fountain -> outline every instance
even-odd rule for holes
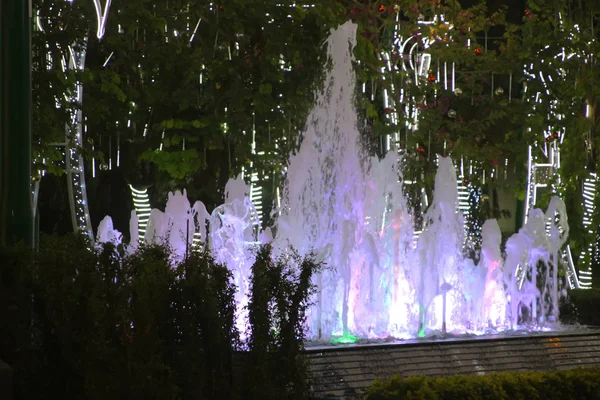
[[[98,226],[98,231],[96,239],[98,243],[112,243],[113,245],[117,245],[121,244],[122,240],[122,233],[114,229],[114,225],[111,216],[105,216]]]
[[[478,265],[463,256],[463,215],[459,212],[456,169],[450,158],[439,157],[433,200],[425,215],[425,227],[414,247],[414,225],[403,195],[399,155],[393,150],[380,160],[369,156],[361,142],[353,100],[355,81],[352,50],[355,43],[356,25],[348,22],[332,32],[327,44],[332,66],[325,77],[325,90],[318,96],[315,108],[311,113],[298,152],[291,156],[277,230],[276,245],[283,246],[289,244],[301,252],[313,250],[331,267],[315,279],[319,294],[308,321],[312,338],[349,337],[353,335],[372,338],[390,335],[397,337],[424,336],[427,329],[445,332],[483,331],[492,327],[501,329],[507,326],[507,297],[512,297],[512,322],[516,322],[527,300],[520,294],[532,291],[522,285],[524,276],[530,277],[530,272],[510,270],[512,257],[508,256],[508,268],[503,268],[500,231],[496,220],[487,221],[482,228],[481,260]],[[558,249],[564,244],[564,233],[549,246],[546,231],[542,229],[520,232],[531,240],[530,246],[518,249],[530,258],[518,264],[537,271],[534,255],[552,247],[556,262]],[[549,282],[545,294],[553,300],[535,320],[540,322],[557,311],[558,298],[555,262],[544,258],[554,275],[546,274],[544,282]],[[556,197],[550,208],[560,211],[566,227],[564,204]],[[534,293],[535,302],[547,303],[541,293]],[[519,284],[510,286],[515,276],[520,277]],[[512,241],[523,243],[520,236]]]
[[[241,310],[238,327],[244,327],[244,309],[255,248],[261,243],[272,242],[276,253],[292,246],[302,255],[313,251],[326,265],[325,270],[313,279],[318,291],[306,322],[310,339],[336,339],[341,342],[352,342],[358,337],[368,338],[425,336],[428,332],[454,333],[493,332],[518,328],[527,323],[533,328],[558,321],[558,299],[563,293],[559,276],[560,250],[565,243],[568,232],[564,203],[558,198],[553,199],[547,212],[532,210],[527,224],[507,241],[503,260],[500,228],[495,220],[486,221],[482,228],[481,256],[478,264],[463,256],[464,231],[462,214],[458,210],[456,169],[449,157],[439,157],[433,199],[424,219],[424,228],[415,245],[413,220],[403,193],[401,156],[393,150],[380,159],[367,154],[358,129],[354,103],[355,75],[352,64],[357,25],[349,22],[332,31],[327,43],[332,68],[326,73],[324,90],[317,96],[316,104],[309,116],[298,151],[291,155],[274,237],[269,229],[259,233],[256,225],[257,217],[243,179],[231,179],[226,186],[225,202],[209,215],[201,202],[191,207],[185,192],[170,193],[165,212],[153,209],[145,239],[149,243],[156,242],[169,243],[179,258],[184,256],[196,233],[218,261],[228,266],[238,288],[236,300]],[[99,239],[114,238],[109,222],[99,227]],[[138,225],[133,214],[131,230]]]
[[[330,267],[315,280],[319,291],[316,307],[310,311],[309,324],[314,336],[347,335],[352,332],[362,335],[381,335],[388,331],[389,320],[403,317],[388,314],[395,308],[390,304],[400,301],[408,293],[401,293],[404,277],[399,265],[405,257],[404,239],[410,238],[410,217],[406,209],[399,180],[397,153],[391,153],[381,161],[368,156],[362,147],[354,105],[355,75],[352,64],[352,50],[355,43],[356,25],[347,23],[332,32],[327,44],[332,63],[325,79],[325,89],[318,97],[315,107],[309,116],[299,151],[290,157],[286,184],[277,227],[276,246],[284,247],[290,245],[303,253],[314,249]],[[396,265],[391,272],[387,265]]]

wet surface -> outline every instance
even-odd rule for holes
[[[318,340],[305,342],[305,347],[307,351],[315,351],[325,349],[335,349],[352,348],[374,346],[399,345],[411,345],[442,342],[476,341],[483,340],[499,340],[509,338],[536,337],[551,337],[559,335],[594,333],[600,334],[600,327],[576,325],[558,325],[541,328],[514,330],[494,331],[490,331],[478,333],[471,332],[461,333],[454,333],[450,332],[445,334],[441,332],[433,331],[422,338],[397,338],[393,337],[381,338],[358,338],[356,342],[344,344]]]

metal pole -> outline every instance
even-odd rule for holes
[[[1,0],[0,5],[0,76],[1,82],[0,113],[0,247],[21,242],[29,247],[33,247],[33,220],[31,178],[32,143],[31,132],[31,7],[30,0]]]

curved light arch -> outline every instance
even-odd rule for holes
[[[98,39],[100,39],[104,36],[105,32],[105,27],[109,9],[111,4],[111,0],[107,0],[103,9],[100,0],[93,0],[96,11],[97,23],[97,32],[96,34]]]
[[[80,151],[84,142],[83,137],[84,131],[82,110],[80,108],[70,110],[70,123],[65,126],[65,142],[55,144],[64,149],[63,154],[65,162],[65,168],[72,226],[75,232],[84,232],[93,243],[94,238],[89,209],[85,173],[85,163]],[[88,40],[86,36],[81,46],[69,45],[67,50],[68,60],[63,53],[61,61],[62,68],[64,73],[70,70],[83,71],[85,67],[85,60]],[[104,36],[106,23],[111,3],[111,0],[107,0],[103,8],[99,0],[92,0],[95,6],[97,23],[96,35],[99,40]],[[74,93],[66,96],[66,100],[81,105],[83,98],[83,84],[77,81]],[[35,216],[39,194],[39,181],[36,181],[32,192],[34,212]],[[39,31],[44,30],[39,11],[36,15],[36,26]]]

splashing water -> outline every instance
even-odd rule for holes
[[[158,243],[168,246],[172,251],[176,261],[181,261],[188,250],[192,246],[196,225],[194,219],[196,215],[195,207],[191,207],[187,195],[185,188],[182,194],[181,190],[173,193],[169,193],[164,213],[157,209],[152,209],[148,222],[147,228],[144,239],[147,244]],[[133,226],[136,224],[132,221],[129,226]]]
[[[410,216],[407,211],[399,179],[397,153],[390,153],[382,160],[370,158],[363,148],[357,126],[357,117],[354,107],[355,75],[352,64],[356,32],[356,24],[347,23],[332,32],[327,44],[332,66],[325,77],[325,89],[318,97],[315,108],[310,114],[299,151],[290,157],[287,178],[277,230],[276,245],[282,247],[289,244],[303,253],[313,249],[329,266],[315,281],[319,294],[309,316],[309,326],[312,337],[345,336],[351,332],[363,336],[380,336],[390,332],[390,323],[400,326],[405,325],[403,318],[407,313],[398,309],[409,304],[402,304],[409,292],[402,261],[406,259],[406,242],[412,237]]]
[[[249,198],[249,189],[241,178],[228,180],[225,190],[225,203],[214,209],[209,219],[210,232],[209,237],[210,249],[215,258],[216,262],[227,266],[232,273],[237,289],[235,296],[238,315],[236,320],[239,331],[244,333],[246,329],[247,305],[248,305],[251,274],[251,268],[255,260],[255,254],[253,250],[259,242],[257,237],[255,228],[258,217],[253,205]]]
[[[463,218],[459,211],[456,170],[450,158],[440,157],[435,180],[434,197],[424,219],[424,228],[415,246],[413,220],[403,193],[399,154],[392,150],[381,159],[369,156],[361,141],[354,104],[355,76],[352,65],[357,25],[349,22],[332,31],[327,43],[331,66],[325,77],[325,86],[309,116],[299,149],[291,155],[274,239],[270,229],[258,233],[256,212],[248,196],[249,191],[242,179],[230,180],[225,189],[225,202],[209,215],[201,201],[191,207],[185,192],[170,193],[165,212],[153,209],[145,238],[148,243],[169,243],[178,258],[183,257],[196,233],[219,262],[229,266],[237,286],[238,328],[244,331],[251,267],[255,258],[253,250],[261,243],[273,242],[276,254],[292,246],[301,254],[315,253],[327,268],[313,280],[318,290],[306,321],[310,339],[332,339],[338,343],[354,342],[357,337],[370,338],[393,336],[399,338],[423,336],[428,332],[478,332],[515,329],[528,323],[531,328],[558,321],[558,300],[563,293],[558,272],[561,261],[560,252],[566,241],[568,229],[564,202],[553,197],[547,212],[531,210],[527,224],[507,241],[503,260],[499,225],[495,220],[486,221],[482,228],[481,256],[478,264],[463,256],[464,235]],[[99,228],[98,241],[108,241],[120,236],[107,219]],[[132,239],[136,239],[137,217],[132,214]]]
[[[313,250],[330,267],[315,279],[318,294],[308,320],[311,338],[339,337],[344,342],[348,337],[423,336],[427,330],[456,331],[481,331],[488,329],[516,328],[518,321],[525,321],[523,310],[539,305],[545,310],[528,314],[531,320],[540,323],[556,317],[558,310],[558,251],[565,244],[566,216],[561,199],[554,199],[540,229],[525,230],[510,243],[520,243],[517,248],[508,247],[508,269],[503,266],[500,228],[495,220],[487,221],[482,228],[482,247],[479,265],[463,256],[464,230],[462,215],[459,211],[456,170],[450,158],[440,157],[432,203],[425,215],[425,227],[414,247],[414,224],[403,195],[399,155],[394,150],[380,160],[369,156],[361,142],[354,102],[355,77],[352,50],[355,44],[356,25],[347,23],[332,32],[327,44],[332,67],[325,76],[325,88],[319,95],[309,118],[298,153],[291,155],[275,242],[279,248],[289,244],[303,253]],[[544,228],[551,215],[560,214],[561,227],[547,232]],[[524,255],[518,271],[510,268],[514,252]],[[542,258],[546,266],[538,268],[536,255],[552,252],[553,256]],[[531,271],[544,270],[543,284],[531,277]],[[543,211],[535,210],[529,225],[535,224],[535,216]],[[523,286],[523,281],[530,281],[530,286]],[[541,285],[543,291],[533,291]]]
[[[114,245],[118,245],[122,243],[122,235],[119,231],[114,229],[112,218],[109,216],[105,216],[98,226],[98,230],[96,240],[100,243],[111,243]]]

